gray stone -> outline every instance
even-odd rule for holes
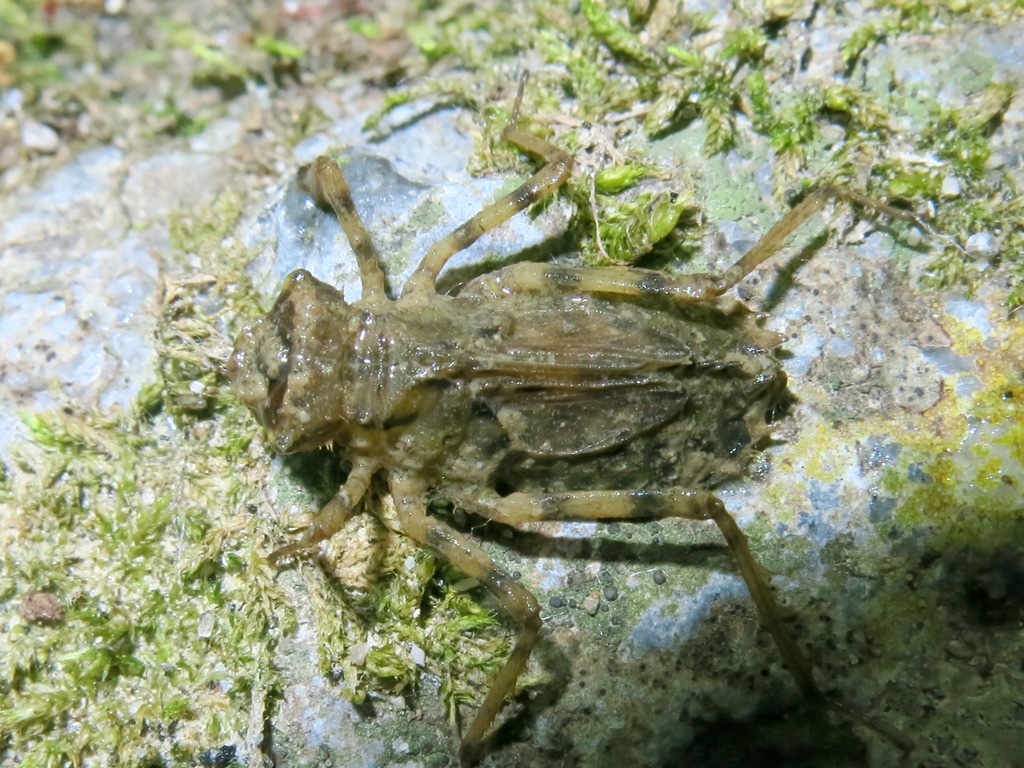
[[[20,134],[22,143],[26,149],[45,154],[52,154],[60,147],[60,138],[56,131],[49,126],[36,120],[26,120],[21,126]]]

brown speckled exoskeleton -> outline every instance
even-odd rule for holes
[[[242,329],[228,367],[234,390],[260,421],[277,451],[288,453],[335,445],[352,466],[346,482],[297,542],[275,551],[273,561],[302,554],[339,530],[347,516],[382,492],[392,495],[401,531],[482,583],[521,626],[515,646],[463,737],[460,759],[470,765],[480,757],[485,736],[525,667],[542,627],[535,595],[496,566],[474,539],[425,513],[428,498],[441,497],[488,519],[512,525],[537,520],[633,520],[672,517],[714,521],[726,539],[763,621],[805,698],[842,710],[818,689],[804,655],[785,628],[772,594],[736,523],[710,489],[744,472],[758,446],[769,437],[769,419],[786,391],[786,377],[774,353],[781,338],[759,327],[748,308],[720,296],[778,250],[785,237],[833,197],[842,197],[906,219],[908,215],[845,190],[814,191],[769,230],[752,249],[724,273],[675,276],[626,267],[588,268],[520,262],[469,281],[453,296],[437,292],[435,281],[448,259],[509,218],[557,190],[569,177],[574,162],[565,152],[517,125],[519,99],[503,138],[545,161],[543,168],[516,190],[489,206],[433,245],[395,300],[387,295],[382,267],[337,163],[322,156],[301,174],[301,184],[317,203],[333,208],[356,254],[362,285],[362,298],[349,305],[340,292],[301,269],[291,274],[270,313]],[[903,746],[906,740],[883,727],[859,718]]]

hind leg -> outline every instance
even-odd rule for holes
[[[515,692],[516,683],[524,669],[541,630],[540,607],[534,595],[515,579],[498,568],[480,546],[465,535],[427,514],[424,505],[428,490],[425,484],[410,477],[392,476],[391,488],[396,505],[400,527],[406,535],[441,556],[486,587],[505,610],[519,623],[521,628],[512,652],[502,668],[494,679],[482,705],[464,734],[460,751],[460,761],[463,766],[474,765],[482,755],[483,739],[503,707],[505,700]]]
[[[642,520],[674,517],[693,520],[711,520],[717,525],[728,545],[757,608],[761,621],[770,633],[783,661],[806,700],[824,705],[875,731],[907,753],[914,747],[912,741],[896,729],[852,711],[824,694],[814,679],[810,663],[784,624],[781,612],[768,584],[767,574],[752,555],[746,538],[722,501],[710,492],[670,489],[631,491],[584,491],[547,494],[512,493],[504,497],[491,493],[483,497],[453,494],[453,498],[466,509],[492,520],[510,525],[547,520]]]
[[[526,262],[512,265],[480,282],[481,289],[496,299],[511,293],[548,291],[553,287],[584,294],[599,293],[626,296],[665,297],[687,303],[707,301],[720,296],[782,249],[785,239],[832,200],[844,200],[894,218],[899,218],[926,229],[927,225],[914,215],[850,190],[830,186],[814,190],[767,231],[750,250],[723,272],[670,275],[662,272],[622,266],[595,267],[572,267]]]

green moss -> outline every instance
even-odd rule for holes
[[[25,418],[35,442],[18,458],[24,476],[12,492],[13,522],[25,532],[4,549],[4,621],[9,630],[0,642],[0,721],[9,754],[17,754],[21,765],[74,765],[97,756],[127,765],[240,740],[247,727],[247,711],[266,690],[257,691],[255,681],[274,679],[268,662],[275,629],[288,625],[289,610],[254,548],[266,533],[258,517],[236,518],[237,505],[253,494],[231,470],[236,459],[218,450],[227,436],[216,424],[194,424],[162,434],[145,416],[68,412]],[[64,606],[64,619],[40,625],[18,614],[21,597],[34,589],[48,592]]]
[[[584,261],[591,264],[630,264],[645,256],[672,233],[680,219],[685,213],[694,211],[689,196],[668,192],[658,193],[646,192],[620,199],[612,196],[595,194],[590,198],[586,198],[584,189],[591,179],[585,178],[573,185],[577,205],[576,226],[580,233],[579,243]]]
[[[71,404],[56,412],[23,416],[31,440],[16,457],[18,475],[8,479],[5,519],[21,533],[4,546],[0,608],[7,631],[0,640],[0,724],[6,753],[23,765],[58,766],[97,760],[127,765],[190,763],[195,752],[247,740],[248,712],[264,705],[277,680],[270,660],[278,635],[294,624],[294,617],[257,547],[271,535],[267,521],[242,511],[255,502],[257,485],[247,480],[256,462],[246,449],[253,437],[249,417],[225,392],[222,362],[229,341],[222,336],[224,305],[252,313],[255,296],[240,268],[246,256],[220,244],[237,219],[242,201],[226,195],[202,214],[175,217],[173,238],[179,249],[202,253],[217,268],[201,277],[168,285],[157,330],[162,356],[158,380],[143,389],[132,412],[85,412]],[[64,619],[37,623],[18,612],[24,594],[43,590],[64,606]]]
[[[639,164],[629,162],[605,168],[595,174],[594,179],[595,192],[602,195],[616,195],[634,186],[650,173],[649,169]]]
[[[244,200],[240,194],[232,190],[226,190],[218,195],[211,205],[187,212],[183,211],[176,212],[169,217],[169,235],[171,246],[180,254],[212,254],[221,247],[222,242],[235,227],[242,212]]]
[[[58,53],[66,54],[70,59],[78,61],[88,58],[93,48],[93,30],[85,23],[71,21],[57,25],[47,24],[42,13],[43,0],[0,0],[0,44],[4,44],[4,55],[0,55],[0,89],[12,84],[24,91],[28,101],[32,101],[42,92],[62,82],[64,78],[61,67],[53,60]]]
[[[225,47],[216,35],[204,33],[193,24],[161,17],[156,23],[165,36],[166,45],[172,49],[182,49],[188,51],[200,65],[194,77],[195,83],[203,85],[214,85],[230,95],[244,88],[244,82],[264,81],[268,72],[272,70],[273,66],[282,62],[293,63],[305,57],[305,51],[300,47],[278,36],[257,31],[251,38],[240,37],[235,46]]]
[[[153,104],[146,104],[143,109],[144,114],[153,119],[153,125],[150,130],[154,134],[162,133],[174,136],[187,137],[198,135],[209,125],[208,117],[192,115],[180,106],[173,96],[168,97]]]
[[[646,46],[633,31],[617,21],[606,7],[598,0],[582,0],[580,8],[591,33],[599,40],[616,56],[634,60],[644,66],[657,69],[662,65],[661,58]]]
[[[387,529],[374,514],[363,514],[351,519],[338,538],[339,546],[330,545],[323,569],[311,567],[302,571],[316,618],[320,661],[322,673],[341,678],[341,689],[352,702],[363,702],[369,693],[399,694],[414,689],[424,668],[441,680],[443,697],[451,719],[455,719],[459,705],[477,701],[481,689],[508,655],[508,635],[490,612],[464,591],[462,576],[402,535]]]
[[[702,126],[703,152],[711,157],[736,149],[745,157],[757,156],[765,142],[773,154],[772,171],[777,199],[807,185],[838,183],[921,210],[934,210],[933,226],[940,235],[929,246],[935,254],[926,278],[929,285],[975,287],[987,275],[964,246],[972,235],[991,235],[999,251],[981,258],[1006,262],[1010,276],[1009,307],[1019,306],[1024,293],[1019,190],[1011,175],[989,169],[991,135],[1013,96],[1010,86],[993,81],[994,63],[983,51],[964,52],[957,61],[943,62],[950,74],[941,80],[966,98],[954,109],[926,84],[901,82],[869,52],[879,44],[890,44],[892,60],[904,55],[894,41],[909,32],[947,34],[965,21],[1009,23],[1022,18],[1019,4],[970,2],[951,4],[894,1],[875,3],[840,48],[847,79],[795,87],[786,26],[803,22],[784,2],[751,13],[720,35],[704,35],[709,20],[674,6],[634,8],[633,4],[587,0],[576,13],[570,0],[522,0],[511,13],[457,12],[445,4],[426,9],[417,20],[415,38],[424,54],[423,69],[443,65],[449,74],[391,94],[372,125],[396,105],[423,99],[468,105],[488,117],[474,167],[507,167],[507,150],[495,151],[503,122],[492,107],[496,94],[509,94],[516,69],[524,59],[534,61],[523,115],[569,114],[581,126],[603,126],[602,137],[595,143],[574,126],[556,139],[566,149],[589,147],[590,155],[576,158],[586,173],[621,164],[612,149],[628,148],[631,163],[650,163],[650,139],[668,136],[696,122]],[[584,241],[615,240],[617,206],[611,206],[606,234],[596,232],[598,217],[591,216]],[[611,258],[632,262],[648,247],[641,237],[639,250],[628,244]],[[942,182],[952,176],[961,181],[960,195],[942,195]],[[668,180],[689,187],[676,162]],[[843,16],[839,6],[827,6],[820,13]],[[918,158],[937,158],[934,164],[919,163]],[[450,74],[454,64],[466,74]]]

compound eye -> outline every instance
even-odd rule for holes
[[[285,369],[281,369],[283,375],[267,378],[267,394],[264,402],[261,407],[261,411],[258,415],[261,424],[269,428],[275,423],[275,417],[281,410],[288,388],[288,378]]]

